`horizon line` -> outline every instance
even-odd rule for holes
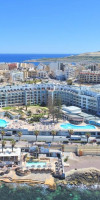
[[[80,54],[78,53],[0,53],[1,54],[42,54],[40,55],[48,54],[46,55],[51,54],[63,54],[61,55],[66,54]]]

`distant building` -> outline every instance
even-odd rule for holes
[[[99,66],[97,64],[93,65],[95,64],[91,64],[87,66],[86,67],[86,68],[91,70],[92,71],[98,71],[99,70]]]
[[[32,78],[36,78],[37,76],[37,71],[33,69],[35,68],[30,68],[28,71],[28,77]]]
[[[10,74],[11,80],[12,81],[14,82],[15,81],[23,81],[24,79],[24,73],[19,71],[14,71]]]
[[[12,70],[17,69],[17,63],[10,63],[12,64],[8,64],[9,68],[9,70]]]
[[[42,78],[43,79],[48,78],[47,72],[45,70],[41,70],[37,72],[37,76],[38,78]]]
[[[52,74],[54,78],[56,78],[58,80],[66,80],[74,77],[75,75],[75,68],[74,70],[75,67],[73,65],[60,62],[56,62],[54,63],[50,63],[49,66]]]
[[[23,72],[23,80],[27,80],[28,76],[28,71],[26,70],[21,71]]]
[[[83,70],[83,71],[79,73],[79,75],[78,79],[83,83],[100,83],[100,71],[91,71],[90,69],[88,70]]]
[[[34,64],[32,63],[18,63],[18,66],[21,68],[29,69],[30,68],[34,68]]]
[[[54,73],[54,77],[58,80],[65,80],[65,75],[63,71],[61,70],[55,70]]]
[[[67,80],[71,78],[74,78],[75,76],[75,69],[72,67],[67,65],[66,67],[65,65],[64,71],[65,79]]]
[[[0,70],[9,70],[9,67],[7,63],[0,63]]]

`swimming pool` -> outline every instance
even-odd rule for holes
[[[8,123],[6,120],[0,119],[0,127],[6,127]]]
[[[95,129],[95,126],[91,125],[79,126],[68,123],[64,123],[66,124],[61,124],[60,127],[64,129]]]
[[[34,167],[38,168],[39,165],[42,169],[45,165],[46,167],[46,162],[27,162],[26,165],[26,167],[30,167],[34,166]]]

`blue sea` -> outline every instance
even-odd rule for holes
[[[14,186],[1,185],[0,190],[0,200],[62,200],[60,199],[65,200],[100,200],[100,190],[85,189],[77,188],[79,189],[73,188],[69,188],[60,186],[59,185],[55,191],[51,191],[42,186],[27,186],[23,185],[23,186],[20,185],[16,187],[16,185]]]
[[[0,54],[0,62],[3,63],[1,62],[8,63],[12,63],[17,62],[21,63],[28,60],[35,59],[50,58],[60,58],[70,56],[73,54]],[[39,63],[35,63],[36,65]]]

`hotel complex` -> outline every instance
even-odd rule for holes
[[[73,105],[82,108],[82,110],[87,111],[94,114],[100,115],[100,87],[99,85],[86,87],[87,86],[76,87],[78,86],[69,86],[65,84],[50,84],[52,83],[45,84],[47,83],[43,84],[42,83],[40,84],[32,84],[13,86],[5,86],[0,88],[0,107],[15,106],[19,105],[23,105],[40,104],[38,105],[47,104],[48,98],[52,99],[52,101],[58,98],[61,98],[61,103],[67,105]]]

